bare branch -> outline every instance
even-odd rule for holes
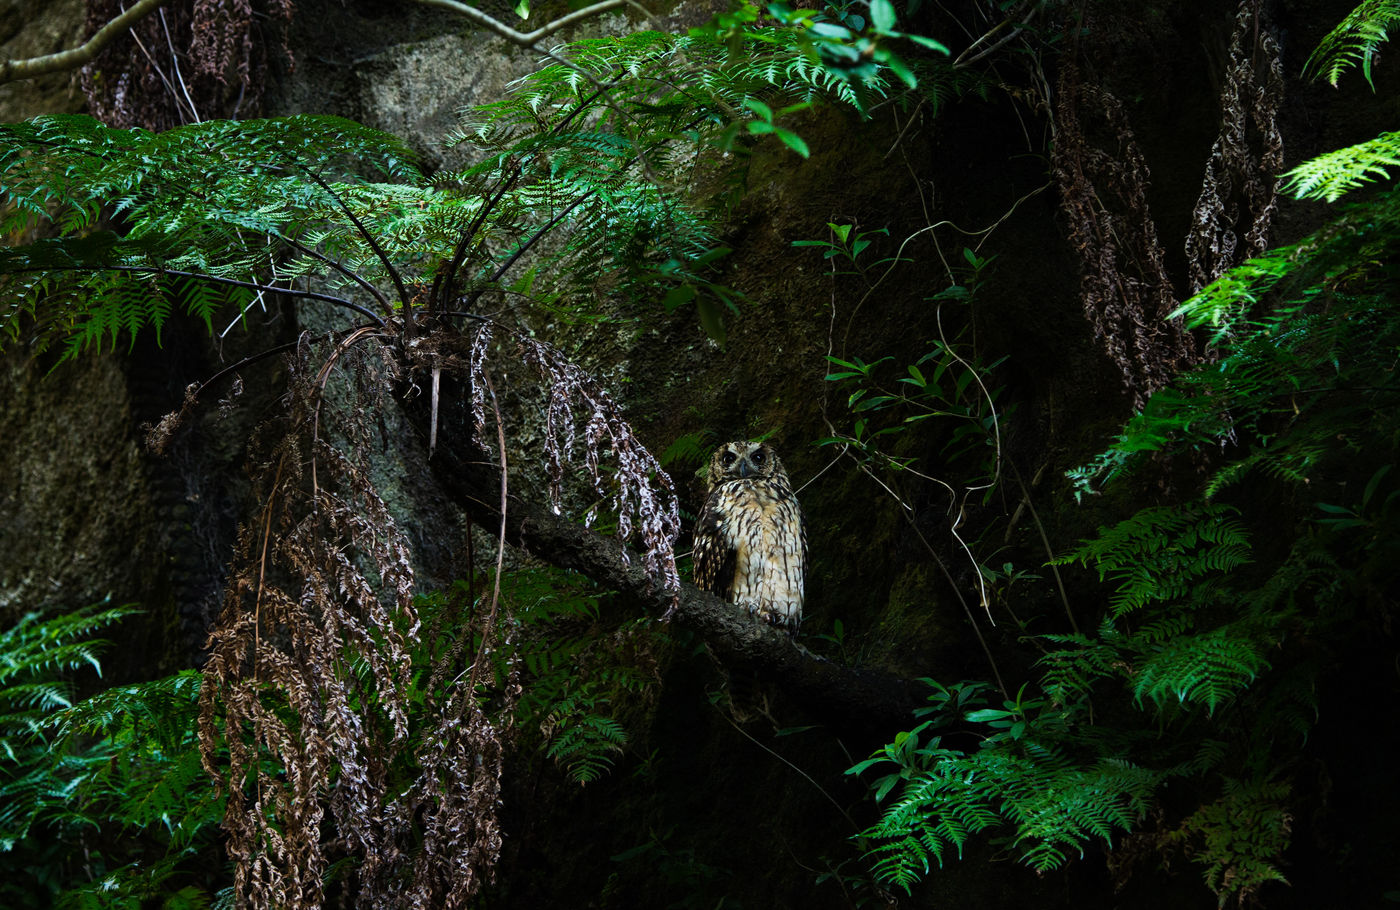
[[[631,4],[628,0],[604,0],[568,14],[528,33],[519,32],[478,9],[453,0],[417,0],[426,5],[438,6],[463,15],[474,23],[517,45],[529,48],[550,35],[579,22]]]
[[[8,82],[77,68],[91,61],[101,49],[121,33],[127,30],[138,21],[166,4],[169,0],[141,0],[119,16],[106,24],[82,45],[76,48],[38,57],[0,62],[0,84]]]

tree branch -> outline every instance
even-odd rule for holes
[[[913,709],[925,701],[919,683],[877,670],[847,667],[812,654],[783,632],[688,584],[682,584],[674,614],[675,620],[699,635],[726,666],[750,671],[781,686],[785,697],[846,730],[883,735],[910,726]],[[511,495],[505,523],[507,541],[560,568],[576,571],[617,592],[653,616],[660,617],[672,606],[672,593],[662,590],[640,567],[640,557],[626,559],[618,542],[553,513],[547,506]],[[444,371],[438,405],[438,441],[431,465],[449,497],[481,526],[494,527],[500,522],[500,481],[497,468],[471,438],[472,418],[466,403],[470,397],[459,381]],[[429,435],[432,405],[426,394],[411,394],[407,385],[398,397],[411,424],[426,442]],[[431,381],[424,369],[409,372],[418,388],[427,388]]]
[[[77,68],[91,61],[99,51],[119,34],[127,30],[138,21],[165,4],[169,0],[140,0],[136,4],[101,28],[79,47],[39,57],[0,62],[0,84],[8,82]]]
[[[528,33],[519,32],[476,8],[453,0],[417,0],[425,5],[438,6],[460,14],[479,26],[511,42],[530,49],[539,41],[560,30],[582,21],[631,4],[629,0],[604,0],[568,14]]]

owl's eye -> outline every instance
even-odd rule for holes
[[[765,459],[764,454],[760,451],[754,453],[751,457],[752,462],[756,465],[762,465]]]
[[[735,461],[737,457],[732,451],[726,451],[722,457],[722,464],[726,467],[731,466]]]

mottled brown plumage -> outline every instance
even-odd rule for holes
[[[707,473],[709,492],[694,533],[694,584],[748,610],[766,621],[795,630],[802,616],[807,542],[801,510],[779,457],[766,443],[741,440],[723,444],[713,455]]]

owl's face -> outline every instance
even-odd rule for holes
[[[785,476],[782,465],[776,454],[768,444],[744,440],[728,442],[717,449],[712,457],[707,474],[708,483],[712,487],[723,482],[744,479],[770,479]]]

